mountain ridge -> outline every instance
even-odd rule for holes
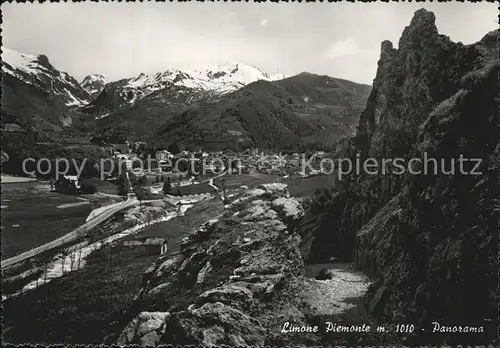
[[[293,149],[304,146],[319,147],[332,147],[339,138],[353,135],[355,130],[352,126],[357,123],[357,115],[365,101],[371,87],[329,77],[312,74],[304,75],[300,74],[277,82],[256,81],[233,93],[225,96],[215,102],[191,108],[185,112],[177,115],[157,132],[160,137],[179,141],[187,146],[196,148],[203,145],[204,139],[211,138],[209,142],[217,149],[228,147],[239,149],[253,147]]]
[[[65,72],[60,71],[52,65],[47,57],[43,55],[33,55],[23,54],[2,46],[2,108],[3,114],[2,123],[13,122],[32,130],[45,132],[60,131],[66,127],[79,123],[80,113],[76,110],[79,106],[84,105],[90,101],[90,97],[72,76]]]
[[[307,137],[311,142],[317,137],[317,143],[325,141],[331,145],[340,137],[354,134],[357,117],[371,87],[340,79],[311,74],[298,75],[277,81],[257,80],[233,92],[221,95],[201,93],[196,94],[189,90],[182,91],[174,84],[140,100],[132,107],[123,109],[96,121],[99,129],[107,136],[120,132],[120,137],[127,133],[146,136],[152,139],[156,143],[161,143],[178,141],[189,147],[220,148],[226,146],[234,148],[253,146],[276,146],[280,145],[293,147],[296,142]],[[281,134],[286,145],[274,140],[277,134]],[[254,122],[257,116],[262,122]]]
[[[130,138],[156,142],[164,140],[168,129],[179,128],[167,125],[171,119],[187,111],[192,116],[201,104],[209,114],[196,116],[203,123],[212,116],[219,117],[211,114],[223,106],[226,114],[240,108],[245,109],[244,113],[228,121],[227,126],[222,127],[226,133],[219,138],[217,130],[208,128],[199,132],[206,134],[196,146],[211,146],[215,138],[225,139],[217,147],[227,145],[234,148],[252,146],[276,146],[293,147],[298,144],[332,145],[340,137],[353,135],[356,119],[342,119],[344,113],[352,115],[359,112],[364,99],[357,99],[356,92],[366,97],[369,86],[348,81],[304,72],[291,77],[280,74],[271,77],[259,68],[241,63],[208,66],[203,69],[182,70],[170,69],[152,74],[140,74],[134,77],[110,81],[100,74],[90,74],[83,78],[80,84],[68,74],[57,70],[44,55],[27,55],[7,49],[3,55],[5,61],[2,67],[4,78],[4,112],[7,116],[6,120],[37,131],[58,132],[72,129],[76,123],[79,129],[91,130],[97,138],[116,139]],[[261,131],[252,119],[251,114],[260,115],[261,121],[283,137],[283,141],[278,141],[265,129]],[[172,137],[172,141],[182,140],[177,134]],[[328,84],[335,85],[332,89]]]
[[[96,94],[95,100],[88,105],[81,110],[91,114],[100,119],[104,115],[131,105],[143,98],[162,89],[177,86],[182,90],[186,88],[191,89],[194,94],[206,93],[212,95],[220,95],[232,92],[252,82],[259,80],[272,80],[268,74],[256,67],[238,63],[217,66],[211,65],[203,69],[180,70],[172,68],[152,74],[141,73],[136,76],[106,83],[100,92],[105,91],[104,95]]]

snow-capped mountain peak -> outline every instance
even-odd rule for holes
[[[63,101],[66,106],[80,106],[86,104],[89,98],[88,94],[82,89],[76,80],[67,73],[57,70],[49,61],[45,55],[35,55],[20,53],[14,50],[2,46],[2,72],[10,75],[24,83],[31,85],[47,93],[53,97],[57,96]]]
[[[38,60],[38,56],[27,54],[20,53],[9,48],[3,47],[2,50],[2,70],[7,71],[13,71],[13,69],[16,69],[35,74],[39,72],[38,70],[44,67],[39,64]]]
[[[83,79],[81,83],[91,82],[98,81],[105,83],[105,84],[109,82],[103,75],[99,74],[90,74]]]
[[[203,71],[197,71],[197,73],[213,79],[220,79],[229,78],[235,81],[245,82],[246,81],[253,82],[260,79],[269,79],[269,76],[264,72],[256,67],[240,63],[235,63],[231,64],[214,66],[210,66]]]
[[[168,69],[163,72],[152,75],[147,75],[143,73],[134,78],[128,79],[128,83],[122,87],[126,88],[137,88],[150,90],[151,92],[162,88],[171,84],[201,90],[219,93],[227,93],[240,88],[252,82],[260,80],[272,80],[266,73],[255,67],[239,63],[214,66],[209,66],[204,69],[195,69],[182,71],[177,69]]]
[[[84,90],[88,93],[93,97],[95,97],[103,90],[105,85],[110,82],[105,78],[105,77],[99,74],[90,74],[83,79],[80,84]]]
[[[289,77],[290,77],[290,75],[286,75],[282,73],[279,73],[275,74],[271,76],[270,77],[272,81],[276,81],[285,79]]]
[[[191,101],[200,96],[210,96],[214,97],[235,91],[250,83],[260,80],[271,81],[275,79],[256,67],[241,63],[232,63],[223,65],[211,65],[201,69],[190,69],[182,70],[170,68],[162,72],[151,74],[141,73],[135,77],[108,83],[104,91],[85,110],[99,114],[108,114],[111,110],[135,103],[141,99],[157,91],[167,88],[177,89],[177,93],[188,94],[192,95]],[[282,79],[284,76],[277,76],[276,79]],[[115,105],[110,108],[110,104]]]

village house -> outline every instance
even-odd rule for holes
[[[110,144],[116,153],[117,152],[118,152],[122,154],[129,153],[131,150],[127,144]]]
[[[196,158],[203,159],[201,158],[206,158],[210,155],[208,153],[203,151],[200,149],[199,151],[194,153],[194,157]]]
[[[166,253],[167,251],[167,241],[166,241],[162,238],[149,238],[144,241],[144,243],[146,254],[151,255],[162,255]]]
[[[155,157],[158,162],[167,161],[175,157],[174,156],[174,155],[168,151],[166,150],[162,150],[161,151],[157,151],[156,150]]]
[[[251,150],[250,154],[255,157],[256,156],[260,155],[259,154],[259,149],[257,148],[255,148]]]
[[[159,161],[158,162],[160,171],[164,173],[172,173],[173,166],[171,161],[161,160]]]
[[[139,252],[143,252],[149,256],[158,255],[164,255],[167,251],[167,241],[162,238],[144,238],[140,239],[132,240],[127,240],[123,242],[123,247],[133,248]]]
[[[2,124],[2,131],[7,132],[18,132],[25,133],[28,131],[17,124],[13,123]]]
[[[80,185],[78,176],[75,176],[66,175],[59,177],[57,181],[54,183],[54,187],[55,191],[62,193],[69,194],[75,194],[79,193],[80,187]]]
[[[18,139],[20,140],[18,141],[24,141],[29,140],[27,141],[37,142],[38,140],[38,133],[34,131],[25,129],[19,125],[15,123],[5,123],[7,124],[3,124],[1,130],[3,134],[9,134],[10,138],[14,137]]]

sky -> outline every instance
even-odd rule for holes
[[[423,7],[435,13],[438,30],[452,39],[467,44],[480,40],[487,32],[498,28],[498,7],[492,3],[348,3],[234,3],[217,2],[127,3],[81,2],[77,3],[8,3],[0,5],[3,15],[2,33],[4,46],[23,53],[45,54],[56,68],[67,72],[79,80],[91,73],[100,73],[110,81],[136,76],[140,73],[155,73],[171,68],[183,69],[202,68],[212,64],[242,63],[255,66],[271,75],[278,73],[293,75],[305,71],[370,84],[375,76],[382,40],[391,40],[396,48],[404,27],[408,25],[415,11]]]

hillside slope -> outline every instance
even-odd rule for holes
[[[498,111],[498,31],[489,33],[478,43],[466,46],[437,33],[434,14],[423,9],[416,12],[409,26],[405,28],[396,50],[389,41],[382,42],[382,51],[373,88],[359,123],[358,133],[345,154],[351,156],[360,152],[364,158],[423,158],[424,154],[439,161],[444,160],[445,171],[430,169],[427,174],[409,175],[386,174],[349,176],[329,192],[323,193],[310,208],[302,234],[309,240],[314,237],[308,255],[310,260],[319,260],[335,256],[348,260],[355,260],[358,267],[380,280],[371,289],[366,304],[371,313],[388,322],[403,321],[425,329],[408,336],[407,344],[452,343],[490,343],[494,340],[496,323],[497,243],[499,204],[500,142]],[[471,334],[431,333],[433,320],[443,325],[484,326],[484,333]],[[478,175],[461,175],[458,158],[462,155],[466,158],[482,159]],[[464,164],[464,171],[471,171],[475,164],[471,162]],[[415,171],[423,168],[418,164],[411,167]]]
[[[114,89],[108,89],[107,85],[94,103],[103,112],[107,110],[115,110],[114,112],[106,113],[98,117],[94,122],[99,137],[106,137],[110,139],[151,139],[158,130],[158,128],[170,119],[175,114],[182,112],[194,103],[209,101],[213,97],[212,93],[203,91],[196,91],[189,88],[172,84],[168,84],[161,89],[150,93],[131,105],[121,102],[120,90]]]
[[[354,134],[359,114],[370,90],[370,86],[362,85],[348,81],[306,73],[274,82],[262,81],[254,82],[236,91],[205,104],[194,106],[182,113],[176,115],[158,131],[158,142],[176,141],[193,148],[202,147],[210,149],[261,147],[268,148],[297,148],[303,146],[321,146],[334,144],[339,138]]]

